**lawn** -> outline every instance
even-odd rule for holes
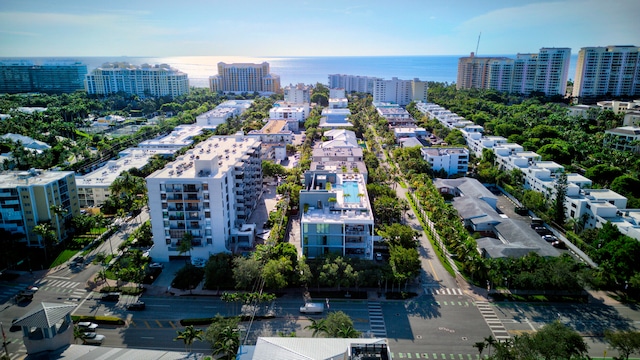
[[[49,268],[52,268],[63,264],[78,253],[78,250],[72,250],[66,249],[68,250],[63,250],[58,256],[52,263]]]

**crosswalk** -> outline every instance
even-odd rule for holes
[[[423,286],[424,292],[427,295],[452,295],[459,296],[464,295],[462,289],[458,288],[437,288],[433,287]]]
[[[376,337],[385,337],[387,336],[385,323],[382,311],[381,302],[376,302],[370,301],[368,303],[369,325],[370,323],[371,333]]]
[[[393,359],[420,359],[443,360],[479,360],[480,358],[478,353],[473,354],[469,353],[465,354],[458,354],[419,352],[393,352],[392,350],[391,355]],[[483,355],[483,359],[487,357],[487,355]]]
[[[13,284],[0,284],[0,303],[4,303],[7,302],[21,291],[27,288],[31,284],[23,283],[17,283]]]
[[[45,278],[36,283],[40,290],[50,292],[66,295],[68,301],[65,301],[65,303],[72,304],[76,304],[80,302],[86,295],[86,291],[82,287],[83,282],[79,282],[57,279]]]
[[[493,336],[496,340],[502,340],[509,339],[510,336],[503,324],[501,320],[499,319],[490,303],[485,301],[477,301],[476,305],[482,316],[492,332]]]

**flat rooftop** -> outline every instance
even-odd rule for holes
[[[20,171],[9,171],[0,173],[0,188],[14,188],[20,186],[45,185],[75,173],[72,171],[51,171],[41,170]]]
[[[190,140],[194,137],[201,134],[205,128],[200,126],[190,125],[182,125],[175,128],[169,135],[159,138],[143,141],[138,146],[142,148],[151,147],[176,147],[181,148],[189,145],[194,141]]]
[[[110,186],[117,177],[123,172],[134,168],[139,169],[145,166],[148,162],[150,158],[157,154],[166,153],[166,150],[153,150],[139,149],[133,150],[128,155],[115,160],[110,160],[103,166],[83,176],[76,176],[76,183],[78,187],[97,186]]]
[[[242,161],[249,159],[249,153],[261,145],[259,137],[255,136],[236,135],[226,136],[214,136],[200,143],[186,153],[164,167],[147,177],[147,179],[154,178],[187,179],[193,179],[199,177],[219,177],[237,165],[242,167]],[[210,162],[215,162],[214,166],[219,170],[206,176],[201,176],[196,173],[195,161]]]

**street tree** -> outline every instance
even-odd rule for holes
[[[617,350],[619,354],[618,359],[625,360],[629,359],[629,356],[634,353],[640,354],[640,332],[628,330],[617,331],[605,330],[605,339],[609,344],[612,349]]]
[[[183,330],[177,330],[177,337],[173,339],[175,341],[182,340],[184,343],[186,351],[190,352],[193,342],[196,340],[202,341],[204,337],[204,330],[195,328],[193,325],[189,325]]]

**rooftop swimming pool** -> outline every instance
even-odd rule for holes
[[[358,188],[358,183],[355,181],[344,181],[342,184],[343,191],[344,195],[349,195],[344,197],[344,202],[347,203],[358,203],[360,202],[360,198],[358,196],[359,193]]]

